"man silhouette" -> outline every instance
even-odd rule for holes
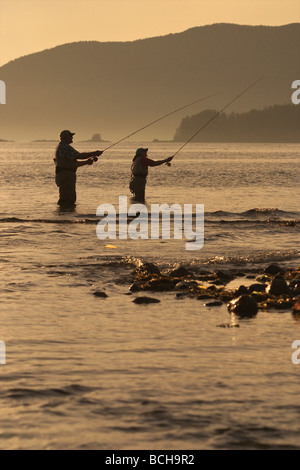
[[[61,206],[74,206],[76,202],[76,172],[78,167],[86,165],[92,165],[94,161],[96,161],[94,157],[100,156],[103,152],[99,150],[92,152],[79,152],[70,145],[73,141],[73,133],[68,130],[63,130],[60,134],[60,142],[56,150],[56,155],[54,160],[56,165],[56,184],[59,188],[59,199],[58,204]]]

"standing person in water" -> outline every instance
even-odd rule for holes
[[[147,155],[148,149],[138,148],[132,162],[131,171],[131,179],[129,187],[132,194],[135,200],[139,202],[145,202],[145,189],[147,180],[148,170],[149,166],[153,167],[162,165],[171,161],[173,157],[169,157],[163,160],[155,161],[148,158]]]
[[[73,141],[73,133],[68,130],[63,130],[60,134],[60,142],[56,150],[56,155],[54,161],[56,165],[56,184],[59,188],[59,199],[58,204],[61,206],[74,206],[76,202],[76,172],[78,167],[86,165],[92,165],[94,161],[96,161],[94,157],[100,156],[103,152],[99,150],[92,152],[79,152],[70,145]]]

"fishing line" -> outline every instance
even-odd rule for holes
[[[250,85],[240,93],[233,99],[228,103],[219,111],[212,117],[195,133],[177,150],[173,156],[174,157],[192,140],[205,128],[215,119],[227,108],[234,102],[249,90],[253,87],[260,81],[265,77],[261,77],[261,78],[257,80]],[[166,165],[170,166],[170,162]]]
[[[103,150],[103,152],[107,151],[109,149],[125,140],[130,137],[141,131],[154,124],[171,115],[197,103],[217,95],[219,93],[214,93],[216,94],[209,95],[185,105],[175,110],[168,113],[161,117],[142,127],[128,135],[110,145]]]

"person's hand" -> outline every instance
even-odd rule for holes
[[[168,162],[172,161],[173,157],[172,155],[171,157],[167,158],[166,162],[167,161]]]
[[[94,159],[93,158],[89,158],[87,161],[88,166],[89,165],[92,165],[94,161]]]
[[[95,154],[95,156],[99,156],[104,152],[102,151],[98,150],[94,152]]]

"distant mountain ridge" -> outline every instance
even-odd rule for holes
[[[254,108],[262,109],[266,106],[291,103],[291,83],[300,77],[300,68],[295,49],[300,37],[300,24],[296,23],[279,27],[259,26],[245,26],[221,23],[207,26],[193,28],[181,33],[129,42],[82,42],[66,44],[14,60],[0,68],[0,79],[5,81],[7,90],[7,104],[0,107],[0,138],[19,140],[48,139],[56,138],[61,129],[69,128],[75,132],[78,139],[83,140],[98,131],[109,140],[118,139],[157,118],[189,102],[216,92],[221,92],[218,96],[192,107],[188,114],[194,114],[208,108],[219,109],[236,94],[257,78],[264,76],[264,80],[235,103],[229,111],[244,112]],[[183,117],[187,114],[186,110],[167,119],[135,136],[142,141],[155,138],[172,139]]]

